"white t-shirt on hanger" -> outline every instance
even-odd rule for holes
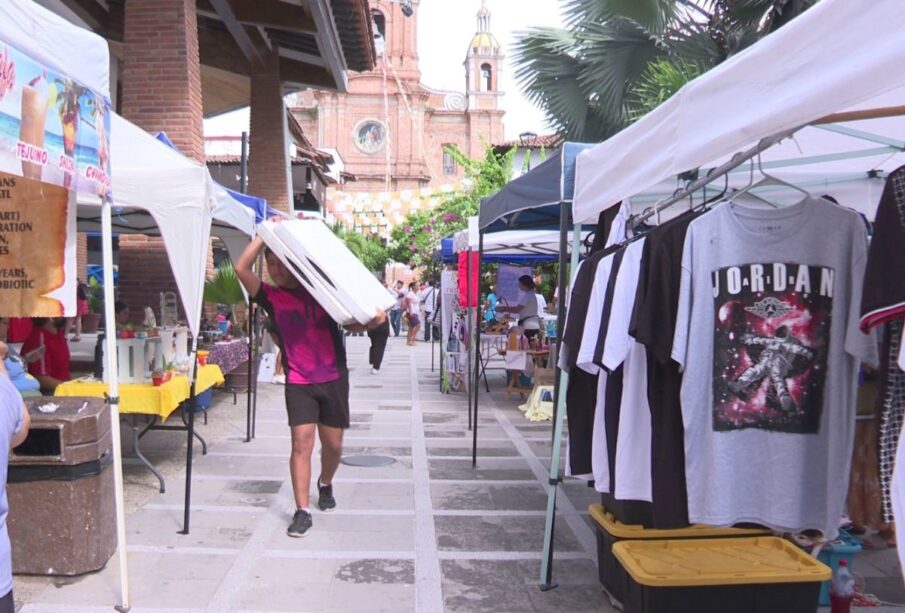
[[[628,334],[638,285],[644,239],[640,239],[626,247],[617,276],[609,324],[605,339],[602,364],[610,372],[623,365],[623,380],[616,454],[616,486],[615,497],[620,500],[633,500],[652,501],[651,468],[651,413],[648,401],[646,349]]]

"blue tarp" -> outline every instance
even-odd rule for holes
[[[228,192],[233,199],[245,206],[253,210],[255,215],[255,223],[259,223],[272,216],[281,214],[268,206],[265,199],[246,194],[221,186]],[[179,149],[169,138],[165,132],[160,132],[156,134],[156,139],[165,144],[172,149],[181,153]]]
[[[574,193],[576,158],[580,152],[593,146],[594,144],[565,142],[560,149],[541,164],[510,182],[495,194],[482,200],[479,216],[479,227],[484,232],[524,229],[558,229],[560,225],[560,204],[571,203]]]

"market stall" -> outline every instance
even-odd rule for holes
[[[4,199],[13,203],[13,212],[20,221],[40,210],[43,219],[33,226],[26,221],[17,229],[19,243],[15,251],[4,254],[15,259],[9,265],[28,271],[30,265],[39,267],[31,281],[39,293],[58,288],[58,292],[41,296],[36,300],[28,294],[32,287],[24,281],[4,288],[4,303],[15,316],[59,316],[75,314],[75,193],[101,195],[106,219],[105,263],[108,274],[112,269],[109,233],[110,143],[110,54],[105,40],[73,25],[28,0],[7,0],[0,4],[0,74],[0,112],[5,116],[0,141],[0,171],[27,181],[5,180]],[[128,610],[130,603],[125,531],[117,389],[115,379],[111,383],[110,406],[118,558],[122,608]],[[113,321],[113,289],[110,283],[106,289],[107,319]],[[28,236],[32,228],[40,225],[45,233],[40,240]],[[110,371],[115,371],[115,355],[108,360]],[[53,280],[44,279],[47,270],[55,270]],[[28,203],[16,203],[17,197],[30,199]],[[54,199],[60,199],[60,207],[55,206]],[[56,186],[65,190],[60,196]]]
[[[866,274],[884,267],[873,260],[896,221],[876,226],[869,257],[864,221],[850,207],[873,219],[878,206],[893,206],[900,171],[887,176],[905,162],[905,77],[897,68],[905,51],[905,17],[893,1],[864,5],[837,0],[824,0],[773,34],[685,86],[677,94],[630,127],[578,157],[573,215],[576,225],[593,222],[601,212],[619,210],[624,230],[610,237],[613,248],[588,261],[585,281],[576,278],[572,300],[585,282],[587,317],[579,324],[572,366],[597,374],[601,391],[618,382],[622,394],[591,406],[593,440],[570,440],[570,450],[587,443],[604,450],[600,463],[570,454],[568,471],[577,476],[589,470],[597,487],[618,509],[639,502],[655,527],[673,528],[695,521],[721,526],[750,521],[784,532],[814,529],[833,539],[844,502],[854,429],[854,393],[859,361],[875,363],[877,346],[865,332],[873,325],[868,312],[857,326]],[[797,459],[777,472],[770,463],[791,454]],[[576,411],[559,395],[558,416]],[[900,465],[892,482],[891,504],[895,507]],[[550,547],[553,514],[548,508],[546,541]],[[807,490],[787,485],[789,479],[808,484]],[[697,381],[708,381],[694,395],[691,391]],[[793,499],[783,501],[783,492],[795,492]],[[607,423],[615,412],[619,424]]]

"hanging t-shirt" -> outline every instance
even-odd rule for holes
[[[748,521],[787,531],[815,529],[834,539],[845,500],[853,443],[858,361],[877,364],[877,343],[859,330],[859,309],[868,242],[864,226],[855,214],[830,203],[807,199],[787,208],[764,210],[726,204],[690,223],[684,247],[679,307],[672,356],[685,369],[681,392],[685,434],[686,472],[690,521],[722,526]]]
[[[651,416],[647,393],[647,360],[644,346],[636,342],[629,334],[630,323],[638,284],[645,238],[632,243],[626,247],[614,288],[615,298],[610,310],[610,318],[603,349],[601,364],[609,373],[623,366],[622,392],[619,401],[619,418],[615,454],[615,487],[613,492],[617,500],[630,500],[651,502]]]
[[[647,355],[647,393],[651,416],[651,478],[653,527],[661,529],[681,528],[688,525],[683,419],[680,402],[681,375],[678,364],[671,357],[680,289],[682,256],[685,236],[689,223],[699,216],[699,211],[684,214],[649,233],[646,238],[630,332],[637,341],[645,346]]]
[[[886,181],[877,211],[873,234],[870,243],[861,304],[861,327],[865,332],[885,322],[905,319],[905,225],[905,165],[891,173]]]

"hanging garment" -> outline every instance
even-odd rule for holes
[[[645,346],[647,353],[648,402],[651,412],[651,478],[653,527],[664,529],[679,528],[688,526],[687,498],[685,469],[684,431],[680,401],[681,375],[678,365],[671,356],[678,306],[683,246],[688,225],[701,214],[699,212],[686,213],[650,233],[646,238],[630,331],[635,340]]]
[[[847,210],[819,200],[807,199],[787,208],[766,210],[724,205],[690,223],[685,242],[678,314],[672,356],[684,369],[681,396],[684,428],[689,521],[723,526],[748,521],[787,531],[820,530],[829,538],[835,538],[845,499],[853,443],[855,398],[859,362],[878,363],[875,340],[857,328],[867,250],[866,232],[858,216]]]
[[[896,452],[905,417],[905,373],[897,367],[896,360],[902,343],[903,321],[887,323],[882,364],[880,370],[883,381],[881,391],[881,407],[879,438],[879,472],[883,522],[890,523],[895,520],[891,490],[891,485],[895,464]]]
[[[891,173],[888,177],[878,206],[873,235],[870,242],[867,266],[865,273],[861,306],[861,327],[865,332],[883,323],[905,319],[905,225],[905,165]]]
[[[879,417],[882,401],[879,390],[878,371],[863,368],[861,385],[858,390],[856,431],[846,507],[849,516],[854,525],[878,530],[884,527],[882,516],[882,499],[879,475],[879,455],[878,451],[879,433]],[[881,351],[881,362],[889,352]]]

